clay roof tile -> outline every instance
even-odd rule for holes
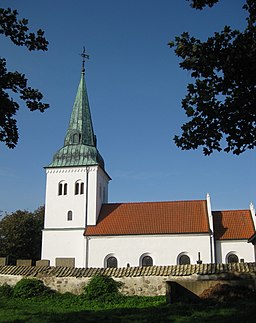
[[[121,235],[154,234],[199,233],[205,233],[209,232],[209,229],[206,200],[194,200],[192,201],[153,202],[131,203],[125,203],[105,204],[102,206],[97,225],[93,226],[88,226],[85,231],[85,235]]]
[[[218,240],[243,239],[249,239],[255,232],[255,230],[250,210],[228,210],[226,211],[213,211],[213,217],[214,229],[215,239]]]

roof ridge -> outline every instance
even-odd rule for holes
[[[102,205],[110,205],[127,204],[150,204],[165,203],[169,203],[186,202],[206,202],[206,198],[205,200],[201,199],[199,200],[181,200],[165,201],[149,201],[133,202],[117,202],[105,203]]]

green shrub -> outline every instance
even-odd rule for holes
[[[93,277],[92,277],[89,282],[87,286],[84,289],[85,295],[87,299],[92,300],[110,300],[114,299],[118,296],[120,296],[119,289],[122,285],[122,283],[116,281],[112,278],[107,276],[101,275],[97,275]]]
[[[14,295],[15,297],[28,298],[38,296],[43,296],[50,293],[51,291],[49,288],[44,285],[42,281],[36,279],[32,279],[22,278],[14,287]]]
[[[12,297],[13,295],[13,287],[5,283],[6,284],[1,285],[0,288],[0,297]]]

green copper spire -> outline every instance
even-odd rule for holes
[[[68,130],[65,139],[64,146],[67,146],[71,144],[78,144],[78,143],[82,144],[96,147],[95,136],[93,130],[93,128],[90,111],[88,99],[85,83],[84,76],[84,72],[82,72],[80,83],[77,92],[71,116]]]
[[[54,155],[52,163],[47,167],[55,167],[78,166],[96,165],[99,164],[104,170],[104,162],[96,147],[96,137],[94,134],[89,104],[84,75],[85,74],[84,63],[84,58],[89,58],[84,51],[82,55],[83,59],[81,78],[78,88],[67,132],[65,138],[63,147]]]

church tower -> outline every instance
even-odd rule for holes
[[[63,261],[76,267],[86,267],[86,254],[85,239],[83,235],[85,229],[87,225],[96,225],[102,204],[108,202],[108,183],[110,179],[104,168],[104,161],[97,149],[96,137],[94,133],[89,104],[85,81],[85,58],[89,58],[84,51],[82,55],[83,61],[81,77],[76,96],[68,128],[66,134],[63,147],[56,152],[51,163],[46,168],[46,185],[45,218],[42,243],[42,259],[50,260],[50,266],[61,264]]]

